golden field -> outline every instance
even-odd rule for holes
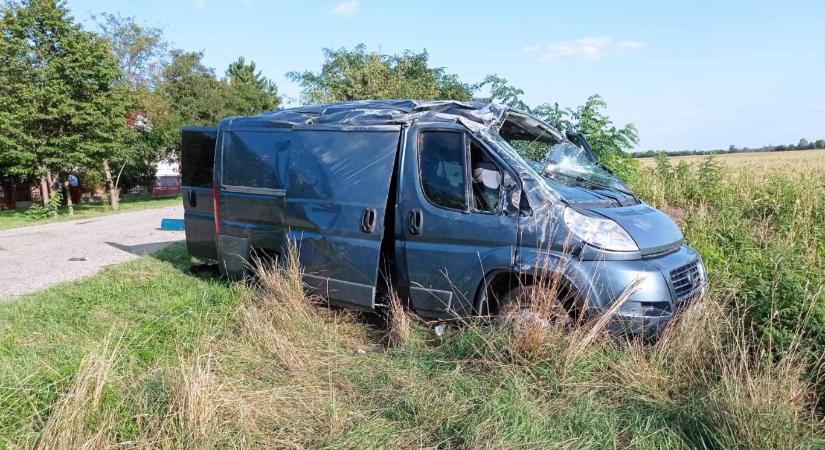
[[[825,169],[825,149],[817,149],[815,150],[785,151],[777,152],[747,152],[715,155],[717,160],[731,167],[740,166],[749,166],[755,169],[774,169],[782,166],[798,170],[811,169]],[[674,156],[669,158],[674,165],[682,161],[690,163],[706,159],[709,155],[692,155],[690,156]],[[644,167],[653,167],[656,159],[652,157],[638,158]]]

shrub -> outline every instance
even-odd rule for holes
[[[45,206],[39,203],[35,203],[23,213],[32,220],[43,220],[56,217],[62,200],[62,195],[60,192],[54,191],[48,201],[48,205]]]
[[[712,282],[723,283],[730,289],[729,306],[742,311],[743,326],[753,331],[763,350],[780,356],[795,348],[810,361],[816,361],[825,350],[825,262],[825,170],[817,167],[787,166],[755,170],[751,166],[727,167],[711,156],[693,164],[682,161],[674,167],[665,155],[658,155],[654,167],[645,171],[644,177],[634,186],[639,194],[659,208],[683,210],[685,217],[681,224],[687,240],[703,255]],[[825,375],[818,366],[812,365],[806,376],[816,380]]]

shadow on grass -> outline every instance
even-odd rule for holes
[[[205,260],[189,255],[184,241],[176,241],[170,245],[169,242],[153,244],[144,244],[132,246],[126,246],[119,244],[106,242],[109,245],[131,253],[142,255],[147,255],[159,261],[171,264],[175,268],[186,275],[205,280],[211,280],[226,285],[231,285],[230,281],[220,275],[217,264],[213,261]],[[160,249],[151,249],[152,246],[160,246]]]

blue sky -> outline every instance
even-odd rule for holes
[[[290,70],[318,70],[323,60],[321,48],[351,47],[360,43],[387,53],[428,49],[432,63],[460,76],[463,81],[476,82],[489,73],[497,73],[526,91],[525,98],[531,104],[556,101],[565,106],[580,105],[591,93],[599,93],[608,101],[609,113],[616,123],[632,122],[640,129],[640,149],[698,149],[794,143],[803,137],[811,139],[825,138],[825,1],[622,1],[492,1],[268,0],[68,0],[75,17],[88,23],[89,12],[107,11],[136,16],[140,22],[162,27],[173,47],[204,51],[206,64],[222,74],[228,64],[239,56],[254,60],[265,75],[277,81],[280,91],[296,103],[300,88],[283,76]]]

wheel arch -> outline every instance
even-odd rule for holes
[[[583,305],[580,301],[579,289],[568,277],[563,271],[547,270],[529,270],[499,269],[488,272],[482,280],[477,290],[474,303],[474,314],[481,315],[486,315],[498,309],[498,301],[512,289],[521,286],[530,286],[545,283],[554,283],[564,299],[566,304],[573,309],[579,310]]]

